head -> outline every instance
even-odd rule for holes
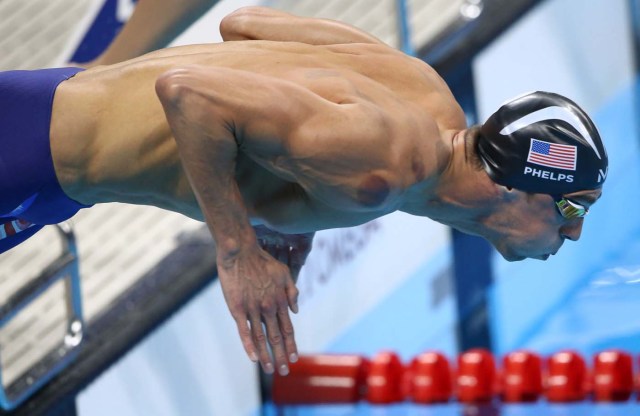
[[[486,224],[491,231],[487,237],[507,260],[518,260],[528,257],[545,259],[551,254],[555,254],[566,239],[579,240],[586,211],[600,197],[608,166],[607,154],[595,125],[584,111],[570,100],[557,94],[542,92],[534,92],[519,97],[505,104],[488,119],[479,129],[475,144],[476,153],[483,168],[499,190],[499,195],[495,214],[489,217]]]

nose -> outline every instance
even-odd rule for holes
[[[563,238],[568,239],[572,241],[576,241],[580,238],[582,230],[584,219],[580,218],[571,221],[563,225],[560,229],[560,234]]]

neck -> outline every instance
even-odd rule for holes
[[[441,223],[470,234],[488,237],[490,232],[486,224],[488,219],[495,210],[495,202],[499,200],[498,189],[483,170],[479,170],[471,161],[472,159],[468,153],[471,149],[467,142],[470,138],[466,129],[452,136],[452,150],[449,162],[436,181],[428,186],[419,183],[408,192],[406,201],[401,210],[414,215],[425,216]]]

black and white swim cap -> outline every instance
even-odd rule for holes
[[[481,128],[481,133],[477,145],[478,153],[484,164],[486,171],[493,181],[501,185],[532,193],[563,194],[600,188],[607,176],[608,164],[608,157],[600,136],[594,124],[587,114],[572,101],[560,95],[546,92],[534,92],[516,98],[505,104],[488,119]]]

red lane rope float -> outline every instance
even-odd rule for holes
[[[420,404],[446,403],[452,400],[475,404],[491,402],[498,399],[505,403],[527,403],[545,399],[550,402],[561,403],[579,402],[590,398],[597,402],[620,402],[629,400],[635,391],[640,391],[640,376],[634,380],[633,355],[619,350],[607,350],[594,355],[590,370],[585,360],[578,352],[570,350],[560,351],[544,359],[534,352],[523,350],[512,352],[502,357],[501,366],[497,369],[495,357],[485,349],[474,349],[458,354],[455,370],[445,355],[436,351],[428,351],[418,355],[405,365],[395,352],[383,351],[370,359],[357,355],[301,355],[297,363],[291,364],[289,376],[274,375],[272,387],[273,402],[278,405],[341,403],[355,403],[364,399],[373,404],[390,404],[407,400]],[[635,390],[634,382],[639,385]]]

